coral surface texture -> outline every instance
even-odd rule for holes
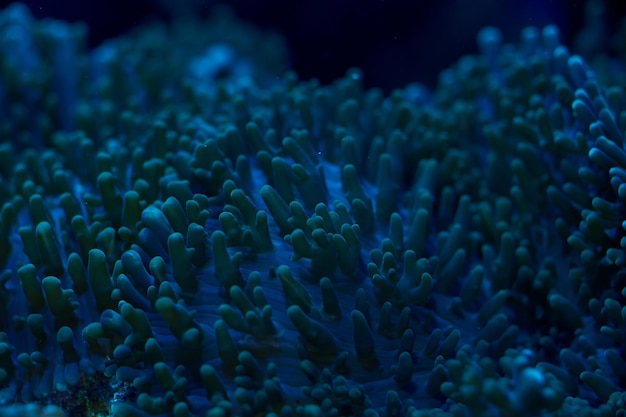
[[[304,79],[289,71],[286,44],[280,37],[236,20],[227,10],[217,9],[207,20],[145,26],[89,49],[85,25],[34,19],[26,6],[17,4],[0,12],[0,417],[166,417],[316,417],[331,416],[396,417],[610,417],[626,415],[626,84],[619,58],[588,62],[561,44],[557,26],[525,28],[517,40],[505,40],[497,28],[485,28],[477,34],[478,54],[464,57],[441,72],[437,86],[429,90],[415,83],[389,92],[364,86],[364,73],[355,67],[331,85]]]

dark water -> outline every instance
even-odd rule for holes
[[[589,3],[582,0],[480,0],[476,1],[462,0],[424,1],[416,0],[355,0],[343,1],[321,0],[260,0],[256,1],[154,0],[125,1],[121,0],[84,2],[79,0],[56,2],[45,0],[35,0],[27,2],[36,17],[53,17],[69,21],[85,21],[89,27],[89,43],[93,46],[152,20],[171,20],[184,15],[206,16],[216,4],[225,4],[233,8],[240,17],[261,27],[274,29],[287,39],[293,69],[305,79],[316,77],[327,83],[343,75],[348,68],[357,66],[366,70],[366,84],[386,89],[397,88],[417,81],[433,87],[440,71],[455,62],[460,56],[476,52],[475,34],[484,26],[498,26],[508,41],[516,40],[521,29],[529,25],[541,27],[551,23],[559,26],[564,44],[574,45],[583,29],[590,24]],[[600,48],[607,48],[608,37],[617,31],[622,16],[626,14],[626,3],[620,0],[603,0],[600,19],[603,32]]]

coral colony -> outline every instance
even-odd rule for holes
[[[626,95],[623,75],[611,67],[595,68],[560,44],[557,27],[525,28],[516,44],[505,44],[498,29],[486,28],[478,34],[479,55],[465,57],[441,74],[438,86],[427,96],[416,84],[389,93],[363,87],[363,74],[355,69],[329,86],[301,80],[287,70],[283,41],[235,21],[223,10],[202,24],[146,27],[87,52],[84,27],[50,20],[34,21],[25,6],[14,5],[0,13],[0,416],[222,417],[227,416],[414,416],[621,416],[626,408],[626,221]]]

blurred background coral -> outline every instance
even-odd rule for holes
[[[611,46],[611,36],[617,32],[622,17],[626,15],[626,3],[622,0],[451,0],[434,1],[414,0],[237,0],[223,1],[201,0],[98,0],[86,2],[81,0],[66,0],[59,2],[48,0],[32,0],[27,3],[36,17],[52,17],[67,21],[83,21],[90,27],[89,44],[94,46],[111,37],[120,35],[137,26],[154,20],[167,21],[183,16],[206,17],[216,4],[231,6],[239,17],[260,27],[273,29],[285,37],[288,43],[293,68],[303,79],[316,78],[328,83],[343,75],[348,68],[358,66],[366,71],[366,85],[389,89],[402,87],[412,81],[434,86],[439,72],[464,55],[476,52],[475,35],[484,26],[496,26],[502,30],[505,39],[514,40],[523,28],[529,25],[540,27],[553,23],[560,28],[562,41],[565,45],[576,46],[575,51],[587,57],[599,51],[615,53],[616,48]],[[0,6],[11,2],[3,0]]]

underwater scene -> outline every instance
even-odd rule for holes
[[[0,417],[626,417],[626,2],[615,0],[555,1],[261,0],[208,1],[204,0],[37,1],[0,3]]]

